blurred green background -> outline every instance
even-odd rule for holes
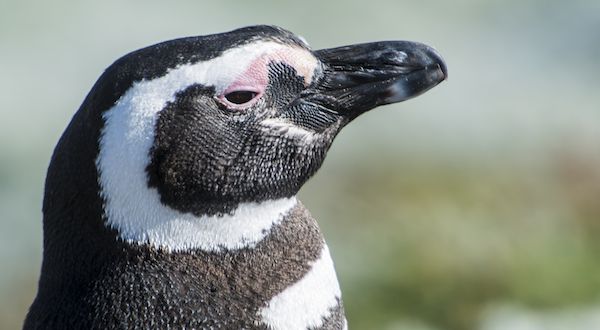
[[[41,203],[44,175],[54,144],[101,71],[126,52],[160,41],[183,36],[215,33],[257,23],[277,24],[305,37],[315,49],[368,41],[392,39],[418,40],[435,46],[448,62],[450,79],[420,98],[371,111],[353,123],[337,138],[321,171],[302,189],[301,198],[321,223],[336,261],[351,329],[600,329],[600,19],[600,1],[517,0],[399,1],[185,1],[53,1],[1,0],[0,15],[0,329],[18,329],[36,290],[41,258]]]

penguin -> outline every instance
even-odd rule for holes
[[[446,63],[434,49],[421,43],[402,41],[373,42],[313,51],[302,38],[276,26],[251,26],[224,33],[183,38],[160,43],[127,54],[108,67],[93,86],[59,140],[49,163],[43,201],[43,256],[38,291],[24,322],[24,329],[347,329],[347,325],[338,281],[328,247],[314,218],[296,197],[300,188],[319,169],[337,133],[356,117],[380,105],[400,102],[421,94],[447,79]]]

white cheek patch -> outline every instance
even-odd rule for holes
[[[213,251],[251,246],[264,238],[268,229],[279,221],[296,203],[296,198],[241,204],[231,215],[198,217],[182,213],[163,205],[156,188],[148,188],[146,168],[150,161],[150,150],[154,142],[156,121],[159,113],[169,101],[174,101],[176,93],[195,83],[222,89],[231,84],[258,57],[290,47],[273,42],[257,42],[241,47],[232,49],[213,59],[195,64],[183,65],[171,70],[161,77],[137,82],[118,100],[114,106],[103,114],[104,124],[99,143],[100,149],[96,164],[99,173],[100,193],[105,202],[104,209],[107,225],[116,229],[123,240],[133,243],[147,244],[173,251],[181,251],[195,248]]]
[[[324,319],[330,316],[332,308],[335,308],[341,299],[341,293],[328,247],[324,245],[320,258],[315,261],[310,269],[303,278],[274,297],[269,301],[268,306],[259,311],[262,321],[273,330],[288,330],[316,328],[322,326]]]

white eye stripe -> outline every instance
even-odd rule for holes
[[[198,64],[206,64],[206,69],[203,83],[215,87],[217,94],[223,93],[257,58],[266,53],[272,52],[288,47],[274,42],[261,42],[247,45],[227,51],[219,57],[209,61]]]
[[[307,84],[311,82],[315,71],[320,68],[320,62],[308,51],[295,46],[284,45],[273,42],[261,42],[250,44],[224,52],[220,57],[207,62],[215,62],[209,64],[204,78],[206,84],[210,85],[215,87],[218,94],[223,93],[235,83],[246,70],[251,70],[251,75],[258,79],[260,79],[256,77],[264,74],[266,79],[267,64],[272,61],[277,61],[286,63],[295,68],[298,74],[304,77]],[[261,62],[262,66],[251,67],[253,63],[262,57],[265,57]],[[266,81],[262,81],[261,84],[266,84]]]

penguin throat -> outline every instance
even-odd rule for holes
[[[106,225],[117,230],[120,238],[130,244],[149,245],[155,248],[172,252],[182,252],[198,250],[215,252],[235,250],[245,248],[252,248],[269,234],[271,228],[279,224],[288,213],[297,203],[296,197],[265,201],[260,203],[241,203],[231,214],[198,216],[188,213],[182,213],[160,203],[157,192],[154,200],[148,201],[142,205],[124,205],[105,196],[104,208]]]

